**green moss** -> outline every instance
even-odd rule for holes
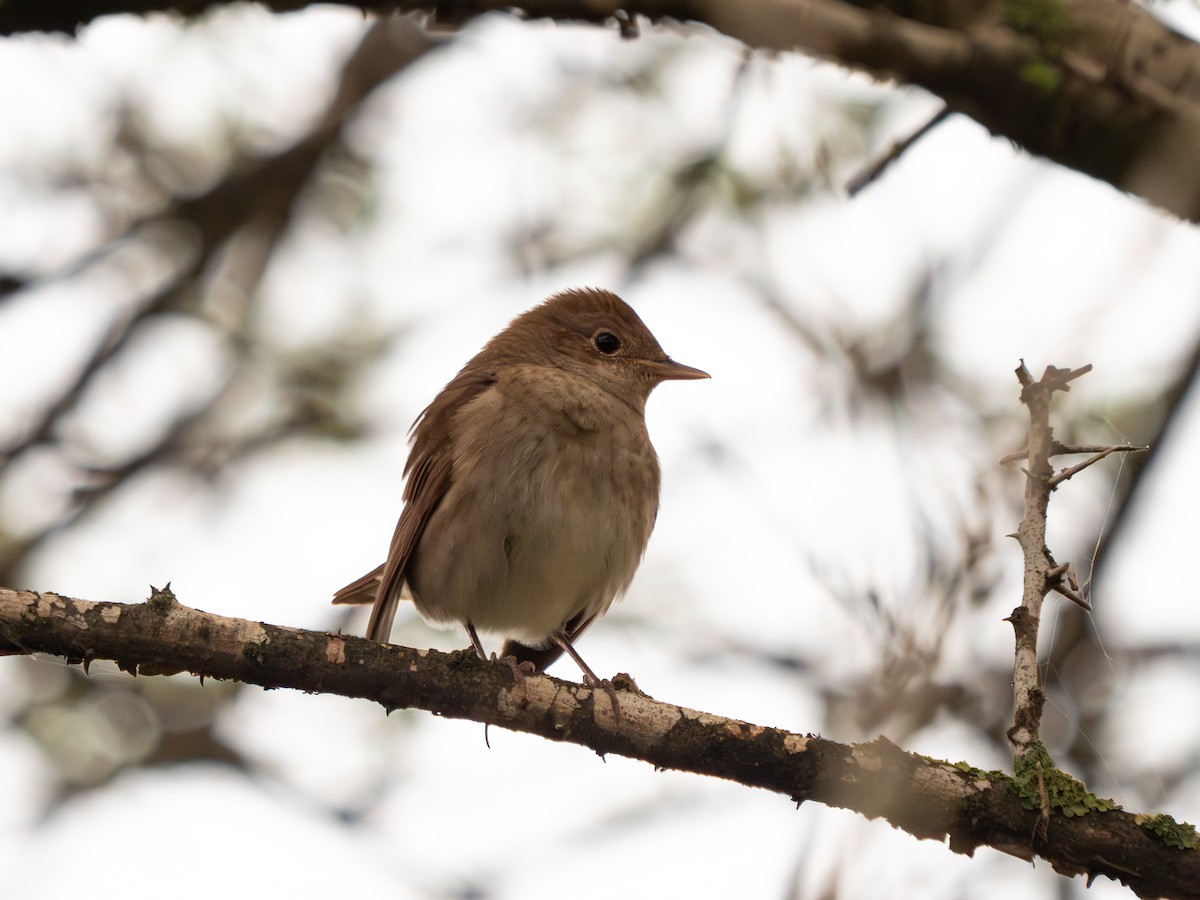
[[[962,761],[953,763],[947,763],[952,767],[966,774],[976,780],[981,780],[995,783],[1009,780],[1009,776],[997,770],[983,770]]]
[[[1003,11],[1003,22],[1014,30],[1031,38],[1036,45],[1031,51],[1031,58],[1020,68],[1020,78],[1044,95],[1054,95],[1061,89],[1063,78],[1057,62],[1071,34],[1071,21],[1065,7],[1057,0],[1006,0]]]
[[[1005,25],[1034,38],[1047,56],[1058,57],[1070,35],[1071,21],[1066,8],[1057,0],[1007,0],[1004,5],[1002,19]]]
[[[1062,84],[1062,74],[1055,65],[1044,60],[1034,60],[1025,64],[1020,71],[1020,78],[1046,95],[1053,95],[1059,90]]]
[[[1088,813],[1112,811],[1120,807],[1111,799],[1099,797],[1088,791],[1082,783],[1056,767],[1041,742],[1014,760],[1014,775],[1011,782],[1012,787],[1023,807],[1030,810],[1041,809],[1045,801],[1051,809],[1056,810],[1069,817],[1084,815]]]
[[[1138,817],[1138,824],[1155,834],[1167,846],[1178,849],[1195,849],[1200,842],[1200,838],[1197,834],[1195,827],[1186,822],[1180,823],[1167,815],[1159,815]]]
[[[169,581],[166,586],[162,588],[151,587],[151,594],[146,603],[158,616],[164,616],[179,602],[171,589]]]

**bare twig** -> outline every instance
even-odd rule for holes
[[[1037,662],[1037,643],[1042,605],[1047,592],[1064,587],[1078,596],[1062,579],[1067,570],[1055,561],[1046,545],[1046,519],[1049,500],[1053,487],[1053,471],[1050,461],[1055,445],[1049,418],[1051,401],[1055,392],[1069,390],[1069,383],[1091,370],[1090,364],[1074,371],[1048,366],[1040,380],[1035,381],[1023,361],[1015,372],[1022,386],[1021,400],[1029,410],[1030,428],[1026,454],[1029,464],[1026,469],[1025,508],[1022,522],[1015,536],[1021,546],[1024,557],[1024,580],[1021,605],[1009,616],[1015,633],[1014,686],[1014,722],[1007,735],[1015,757],[1029,752],[1038,740],[1045,696],[1040,684]]]
[[[1092,607],[1087,597],[1083,594],[1071,563],[1067,562],[1057,566],[1048,573],[1052,588],[1087,611],[1092,611]]]
[[[1113,445],[1101,449],[1086,460],[1063,470],[1050,479],[1050,486],[1052,490],[1061,483],[1066,481],[1082,470],[1100,461],[1115,452],[1143,452],[1150,449],[1146,446],[1120,445]],[[1062,453],[1087,452],[1076,449],[1063,449]]]
[[[1125,444],[1119,445],[1065,445],[1054,439],[1052,443],[1051,456],[1085,454],[1108,453],[1120,451],[1129,452],[1141,452],[1149,450],[1150,446],[1141,446]],[[999,461],[1003,465],[1025,459],[1028,455],[1028,448],[1023,448],[1007,455]]]
[[[1024,449],[1008,454],[1001,461],[1002,465],[1028,458],[1030,466],[1021,470],[1027,477],[1025,517],[1020,530],[1014,536],[1021,542],[1025,557],[1026,584],[1021,608],[1014,612],[1012,620],[1017,633],[1017,645],[1014,682],[1015,700],[1014,724],[1009,736],[1016,754],[1024,752],[1037,740],[1043,697],[1037,680],[1036,643],[1041,602],[1048,591],[1053,590],[1090,612],[1093,608],[1081,588],[1070,563],[1056,564],[1045,547],[1045,519],[1050,493],[1074,475],[1116,452],[1140,452],[1149,448],[1132,445],[1066,445],[1055,439],[1049,423],[1049,402],[1054,391],[1069,391],[1069,382],[1090,370],[1090,365],[1074,371],[1049,367],[1040,382],[1034,382],[1023,362],[1016,372],[1023,387],[1021,399],[1029,407],[1031,419],[1029,444]],[[1091,453],[1087,459],[1054,474],[1049,461],[1053,456]]]

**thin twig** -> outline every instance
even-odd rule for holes
[[[1052,588],[1068,599],[1080,606],[1087,611],[1092,611],[1091,603],[1082,592],[1072,564],[1068,562],[1056,566],[1048,575],[1053,581]]]
[[[870,184],[879,178],[888,167],[896,161],[917,142],[949,117],[952,111],[944,105],[937,113],[921,126],[906,137],[892,144],[887,152],[853,177],[846,185],[847,196],[853,197]]]
[[[1015,372],[1022,387],[1020,398],[1029,410],[1030,426],[1027,448],[1028,467],[1023,469],[1026,476],[1024,516],[1016,535],[1024,556],[1024,580],[1021,604],[1008,619],[1013,624],[1015,640],[1014,673],[1014,721],[1007,735],[1016,757],[1029,752],[1038,741],[1045,696],[1040,683],[1037,660],[1037,645],[1041,611],[1046,594],[1051,590],[1058,590],[1078,604],[1087,604],[1082,594],[1062,578],[1070,572],[1069,566],[1060,566],[1051,555],[1045,540],[1048,503],[1052,492],[1054,475],[1050,459],[1056,445],[1050,423],[1050,405],[1055,391],[1069,391],[1069,383],[1090,370],[1090,365],[1072,370],[1048,366],[1039,380],[1035,381],[1023,361]]]
[[[1052,490],[1061,483],[1066,481],[1082,470],[1100,461],[1115,452],[1144,452],[1149,447],[1126,445],[1115,445],[1104,448],[1087,459],[1075,465],[1061,471],[1050,480],[1050,486]],[[1072,453],[1081,451],[1068,451]]]
[[[1150,445],[1132,445],[1128,444],[1116,445],[1066,445],[1054,440],[1052,444],[1051,456],[1104,453],[1120,452],[1144,452],[1150,449]],[[1000,461],[1001,466],[1027,458],[1028,454],[1028,448],[1023,448],[1005,455]]]

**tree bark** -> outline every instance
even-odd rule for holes
[[[905,752],[886,739],[850,745],[710,715],[652,699],[618,676],[619,715],[614,717],[607,693],[539,674],[515,681],[509,667],[480,661],[469,651],[449,654],[385,645],[354,637],[294,629],[205,613],[179,604],[169,589],[156,591],[141,604],[102,603],[0,588],[0,655],[47,653],[87,666],[95,659],[111,659],[133,676],[191,673],[198,676],[373,700],[388,709],[419,708],[447,717],[469,719],[649,762],[654,766],[720,777],[783,794],[798,803],[810,800],[884,819],[919,838],[948,839],[951,850],[969,855],[982,845],[1028,860],[1038,854],[1064,875],[1106,876],[1125,882],[1140,896],[1200,897],[1200,851],[1174,848],[1181,836],[1160,821],[1117,811],[1083,813],[1044,808],[1037,798],[1046,791],[1039,782],[1032,797],[1015,779]]]

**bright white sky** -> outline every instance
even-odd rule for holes
[[[380,562],[398,511],[407,424],[471,354],[514,315],[559,287],[600,283],[624,294],[675,358],[711,372],[711,382],[663,385],[650,403],[650,427],[664,466],[663,510],[645,562],[627,599],[583,640],[582,652],[598,672],[630,671],[651,695],[716,713],[849,741],[874,736],[825,720],[820,691],[873,671],[880,634],[830,588],[857,595],[872,587],[900,619],[936,629],[936,613],[911,602],[920,574],[920,525],[950,539],[978,490],[1016,497],[1020,482],[990,466],[1019,440],[1014,365],[1097,366],[1064,402],[1098,410],[1156,389],[1200,328],[1200,237],[1106,186],[1026,158],[963,119],[943,124],[854,202],[835,193],[771,212],[757,233],[732,229],[717,211],[686,237],[683,261],[624,284],[618,254],[604,251],[527,279],[514,271],[496,234],[569,208],[568,244],[620,245],[618,226],[649,205],[680,148],[703,150],[716,138],[740,52],[730,41],[651,30],[632,43],[604,31],[488,20],[378,97],[352,139],[378,165],[369,229],[299,228],[268,278],[265,316],[280,347],[301,348],[356,320],[403,335],[359,399],[382,426],[379,437],[354,448],[289,444],[227,474],[211,493],[171,476],[146,476],[85,527],[49,543],[26,574],[27,585],[93,599],[133,601],[168,579],[189,606],[301,627],[332,628],[331,591]],[[393,897],[807,896],[834,883],[851,898],[1052,896],[1059,882],[1026,864],[983,850],[971,861],[853,815],[629,762],[492,729],[489,751],[480,727],[330,698],[248,690],[223,724],[232,742],[276,779],[255,782],[222,769],[135,773],[38,821],[49,771],[23,735],[0,731],[0,864],[12,895],[177,896],[277,894],[310,897],[383,890]],[[162,139],[218,161],[226,147],[221,129],[247,130],[264,148],[284,145],[324,103],[332,75],[365,26],[357,13],[318,8],[282,18],[238,6],[187,29],[163,17],[100,20],[78,39],[19,38],[0,43],[0,205],[0,260],[52,267],[96,240],[101,225],[82,201],[41,193],[19,177],[45,154],[88,162],[117,97],[128,94]],[[940,356],[963,380],[966,403],[1014,419],[1012,446],[975,446],[964,440],[964,408],[941,398],[918,412],[902,441],[878,411],[848,412],[839,375],[797,345],[748,287],[748,274],[771,278],[794,313],[819,332],[856,333],[895,315],[915,272],[942,258],[935,335]],[[839,104],[888,96],[886,139],[902,135],[937,107],[928,96],[893,91],[797,57],[755,60],[729,148],[730,166],[765,177],[786,155],[805,160],[824,144],[840,180],[868,148],[832,112]],[[1110,581],[1097,589],[1098,624],[1109,646],[1200,637],[1189,567],[1198,478],[1181,459],[1200,423],[1189,415],[1174,446],[1178,462],[1158,474]],[[131,271],[153,271],[154,260],[132,259],[88,280],[51,284],[0,308],[7,373],[0,390],[0,438],[54,390],[45,360],[68,359],[106,325]],[[221,360],[211,334],[171,324],[72,423],[93,442],[118,454],[155,429],[182,397],[203,397]],[[1200,688],[1173,668],[1120,678],[1128,734],[1103,736],[1107,764],[1124,777],[1194,756]],[[996,559],[1009,592],[953,622],[945,638],[946,678],[966,678],[974,660],[1008,657],[1019,564],[1014,544]],[[62,465],[46,456],[0,498],[0,527],[63,503]],[[1098,475],[1079,478],[1055,497],[1057,538],[1074,554],[1073,536],[1104,515],[1110,493]],[[949,722],[912,734],[905,747],[990,768],[1006,764],[979,736]],[[1189,781],[1166,797],[1148,775],[1119,787],[1118,801],[1200,819],[1200,785]],[[704,658],[731,645],[807,657],[815,669],[792,680],[754,663],[718,669]],[[593,87],[661,56],[667,69],[659,102]],[[412,619],[399,624],[396,641],[449,648],[463,642]],[[535,127],[566,85],[579,94],[575,112],[551,128]],[[12,705],[22,673],[0,664],[0,709]],[[354,826],[331,816],[330,808],[370,809]],[[1125,439],[1096,421],[1095,441]],[[1102,881],[1089,897],[1126,895]],[[1000,535],[1016,519],[983,523]]]

